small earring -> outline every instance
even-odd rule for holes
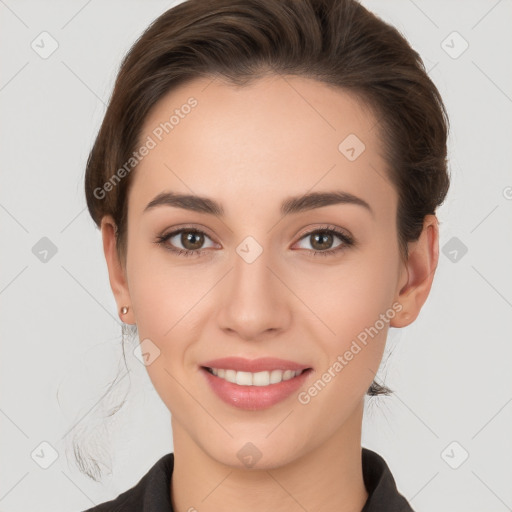
[[[125,315],[125,313],[126,315],[129,309],[127,306],[123,306],[121,309],[121,314]]]

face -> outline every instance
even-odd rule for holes
[[[120,305],[130,304],[132,316],[122,320],[137,324],[140,339],[149,353],[147,371],[162,400],[171,411],[175,443],[177,435],[220,463],[241,467],[243,449],[261,453],[260,467],[270,468],[293,462],[337,435],[358,441],[363,400],[380,364],[388,329],[404,309],[400,294],[407,281],[407,270],[400,260],[396,223],[397,192],[388,179],[375,118],[353,95],[306,78],[270,76],[239,88],[216,80],[199,79],[172,91],[156,105],[145,120],[140,142],[152,147],[136,168],[128,199],[126,284],[115,289]],[[277,358],[306,371],[284,382],[251,387],[242,384],[247,376],[266,384],[264,370],[280,369],[277,361],[251,368],[260,375],[228,373],[217,377],[204,369],[213,359],[235,357],[251,361],[262,358]],[[166,198],[147,206],[162,193],[194,195],[209,199],[205,206],[187,199],[178,203]],[[308,194],[333,194],[327,198],[307,199]],[[174,114],[172,129],[161,127]],[[228,376],[240,379],[238,384],[225,381]],[[267,376],[286,377],[275,371]],[[231,365],[215,363],[221,370]]]

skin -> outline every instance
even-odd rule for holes
[[[171,499],[176,512],[195,508],[204,512],[221,510],[328,511],[360,512],[368,496],[362,476],[361,438],[364,398],[381,362],[389,325],[402,328],[415,320],[429,293],[438,259],[438,226],[436,216],[426,216],[421,237],[410,244],[407,262],[400,258],[396,224],[397,192],[389,181],[375,117],[355,96],[310,79],[269,75],[245,87],[235,87],[217,79],[198,79],[168,93],[146,117],[140,141],[193,95],[199,104],[137,165],[128,199],[128,237],[126,265],[119,261],[115,248],[114,220],[105,215],[101,227],[111,286],[119,308],[131,306],[122,321],[137,325],[140,339],[150,338],[161,354],[146,368],[156,390],[171,413],[175,463],[171,486]],[[376,322],[395,303],[403,308],[306,406],[298,402],[296,393],[264,411],[243,411],[221,401],[208,387],[199,369],[201,363],[217,357],[238,356],[250,359],[269,356],[292,360],[314,368],[301,390],[309,388],[350,346],[359,333]],[[278,211],[282,201],[291,196],[334,189],[348,192],[368,202],[373,212],[355,204],[336,204],[284,216]],[[166,205],[144,212],[145,206],[161,191],[198,194],[220,201],[225,210],[225,219]],[[185,224],[204,231],[204,255],[188,257],[175,255],[153,241]],[[335,254],[312,256],[315,238],[305,234],[328,224],[349,232],[357,242]],[[349,161],[337,147],[350,134],[356,134],[367,148],[355,161]],[[264,249],[260,256],[250,264],[238,255],[235,248],[249,235]],[[236,454],[249,441],[263,454],[255,466],[247,468]],[[183,245],[179,235],[165,242],[178,248],[194,249],[194,244]],[[343,243],[336,237],[322,246],[324,251]]]

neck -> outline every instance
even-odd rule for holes
[[[368,497],[363,478],[361,455],[361,427],[363,411],[363,401],[338,431],[319,445],[287,464],[265,469],[242,469],[221,463],[207,454],[201,447],[197,445],[180,423],[173,419],[174,463],[171,485],[171,501],[175,512],[216,512],[220,510],[243,510],[249,512],[268,510],[275,512],[325,512],[335,510],[339,512],[360,512]]]

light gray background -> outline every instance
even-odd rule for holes
[[[85,162],[103,116],[121,58],[146,26],[174,3],[167,1],[28,1],[0,0],[0,93],[2,158],[0,192],[1,249],[0,274],[1,335],[0,466],[0,512],[79,511],[116,496],[136,483],[158,458],[173,449],[168,412],[152,387],[144,367],[133,355],[134,342],[126,341],[130,375],[117,384],[107,404],[99,400],[121,367],[121,328],[109,283],[99,234],[85,208],[83,180]],[[431,296],[416,323],[402,330],[391,330],[380,376],[395,392],[394,397],[367,401],[362,444],[385,457],[402,492],[417,511],[494,512],[512,510],[511,461],[512,390],[511,379],[512,246],[511,241],[512,199],[511,149],[512,73],[508,56],[512,46],[511,1],[477,1],[375,0],[362,3],[401,31],[419,52],[446,103],[452,125],[449,144],[452,184],[447,200],[439,211],[442,245],[463,243],[468,249],[465,255],[458,249],[456,262],[450,245],[441,257]],[[71,438],[82,432],[84,447],[108,463],[112,470],[99,485],[82,475],[73,463]],[[44,60],[30,45],[45,30],[58,42],[58,49]],[[32,251],[43,236],[55,244],[58,252],[43,263]],[[104,415],[128,393],[128,402],[108,425],[103,421]],[[47,470],[39,466],[52,452],[43,442],[49,443],[59,456]],[[463,40],[451,32],[456,31],[470,46],[457,59]],[[470,456],[456,469],[449,467],[459,465],[466,451]]]

